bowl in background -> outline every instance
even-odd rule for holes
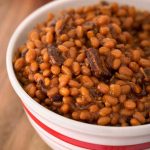
[[[37,23],[42,22],[47,15],[48,12],[53,12],[51,13],[57,14],[59,11],[69,7],[74,7],[72,8],[94,4],[100,1],[98,0],[58,0],[60,1],[55,1],[47,4],[43,6],[34,12],[21,23],[16,30],[12,36],[8,46],[7,53],[6,64],[7,62],[7,69],[10,81],[14,89],[20,98],[22,102],[25,111],[27,115],[30,122],[37,132],[46,143],[51,147],[56,150],[69,150],[67,149],[76,150],[84,150],[88,149],[97,150],[141,150],[148,148],[150,148],[150,124],[146,125],[130,127],[115,127],[101,126],[84,123],[69,119],[59,115],[45,108],[33,100],[23,89],[19,83],[15,75],[13,68],[12,60],[14,55],[14,53],[21,44],[27,40],[27,34]],[[116,2],[126,4],[130,4],[135,6],[140,9],[149,9],[150,5],[150,0],[143,0],[141,3],[141,0],[114,0]],[[106,0],[112,2],[113,0]]]

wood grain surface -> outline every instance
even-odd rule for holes
[[[6,51],[9,39],[17,25],[30,13],[37,8],[46,3],[50,1],[46,0],[0,0],[0,150],[50,150],[50,149],[40,138],[35,132],[34,130],[27,119],[23,110],[18,96],[16,95],[9,82],[6,70],[6,66],[5,62],[6,60],[5,55],[6,57]]]

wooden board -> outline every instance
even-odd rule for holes
[[[5,61],[6,61],[5,54],[6,56],[6,51],[9,39],[17,25],[30,13],[37,8],[46,3],[50,1],[47,0],[0,0],[0,150],[50,150],[50,149],[41,139],[35,132],[33,128],[31,126],[25,115],[18,97],[15,93],[11,86],[7,75]]]

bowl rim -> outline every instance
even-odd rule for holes
[[[55,113],[50,110],[47,109],[38,103],[33,100],[24,90],[17,79],[13,68],[13,64],[12,61],[14,48],[18,38],[20,37],[20,34],[23,30],[25,28],[36,18],[37,18],[39,14],[44,13],[44,12],[49,10],[53,7],[57,8],[58,7],[65,4],[70,3],[70,4],[74,2],[74,4],[76,0],[55,0],[57,1],[50,2],[44,5],[37,9],[24,19],[18,26],[11,37],[7,48],[6,59],[6,64],[8,76],[12,86],[19,97],[31,106],[31,105],[35,107],[36,108],[38,108],[39,112],[43,113],[46,119],[60,125],[60,126],[76,131],[92,135],[96,135],[98,136],[100,135],[112,137],[133,136],[133,137],[137,136],[141,136],[148,135],[150,132],[150,124],[143,125],[137,126],[120,127],[106,126],[102,126],[91,124],[85,123],[71,119],[67,118]],[[53,120],[48,119],[48,116],[52,116],[50,117],[55,119]],[[65,124],[60,124],[61,122],[65,122]]]

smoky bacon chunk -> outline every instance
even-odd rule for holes
[[[58,50],[54,45],[51,45],[47,47],[48,49],[48,51],[50,58],[51,63],[54,64],[62,65],[64,61],[64,59],[61,54],[60,54]]]
[[[90,48],[86,50],[86,55],[92,71],[93,71],[93,74],[98,77],[105,76],[109,76],[111,73],[111,71],[109,71],[109,63],[108,65],[109,61],[103,56],[100,56],[97,49],[91,48]]]

